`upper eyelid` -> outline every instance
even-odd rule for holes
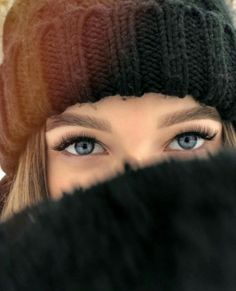
[[[209,125],[198,123],[197,124],[193,123],[193,124],[182,125],[179,129],[172,130],[174,129],[171,130],[176,131],[176,134],[174,135],[178,135],[180,133],[190,132],[196,129],[197,129],[200,131],[202,129],[206,129],[212,132],[215,132],[219,130],[214,128],[210,125]],[[64,136],[68,135],[75,136],[87,135],[90,136],[90,135],[95,138],[96,138],[97,134],[91,133],[85,129],[77,133],[78,132],[70,131],[66,132],[60,135],[61,137]],[[170,129],[169,129],[165,131],[170,131]]]
[[[193,124],[191,125],[187,125],[182,128],[178,130],[175,130],[176,133],[173,134],[173,138],[177,137],[177,136],[185,133],[194,132],[199,132],[199,133],[203,130],[209,131],[209,133],[218,133],[218,129],[214,129],[210,126],[203,125],[199,124]],[[82,131],[78,133],[72,131],[67,133],[61,134],[60,138],[57,139],[62,139],[62,137],[71,136],[72,138],[75,137],[83,137],[83,135],[89,136],[97,140],[97,142],[101,142],[102,143],[100,139],[96,136],[96,134],[85,131]]]

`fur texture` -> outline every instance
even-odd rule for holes
[[[125,173],[119,174],[111,179],[97,184],[86,190],[74,189],[73,193],[67,193],[58,201],[43,201],[38,205],[22,211],[0,227],[0,290],[7,291],[129,291],[200,291],[236,291],[236,151],[223,151],[207,160],[194,159],[186,161],[172,160],[137,170],[127,167]],[[19,227],[19,221],[24,221],[24,227]]]

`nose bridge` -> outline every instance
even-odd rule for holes
[[[163,155],[156,153],[157,154],[149,153],[144,153],[141,155],[136,155],[134,154],[130,155],[130,154],[123,157],[122,163],[123,167],[125,164],[128,164],[133,167],[136,168],[144,167],[150,165],[159,161],[163,159]]]

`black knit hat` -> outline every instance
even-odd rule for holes
[[[73,0],[17,0],[5,20],[3,40],[4,59],[1,67],[0,124],[0,164],[7,174],[13,173],[16,168],[19,157],[24,148],[29,137],[43,125],[49,116],[63,112],[66,108],[79,102],[95,102],[106,96],[120,95],[139,97],[148,92],[153,92],[182,97],[190,94],[197,101],[216,108],[224,120],[236,121],[236,38],[231,16],[226,4],[220,0]]]

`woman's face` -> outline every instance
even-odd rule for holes
[[[216,152],[222,144],[222,124],[219,114],[213,107],[203,106],[198,103],[190,96],[181,98],[154,93],[149,93],[139,97],[129,97],[124,101],[120,95],[107,97],[95,103],[89,103],[77,104],[67,108],[62,114],[48,118],[47,123],[46,139],[48,150],[48,172],[48,186],[51,197],[56,199],[61,197],[63,191],[69,192],[75,187],[87,188],[98,181],[101,181],[123,170],[124,161],[128,161],[132,166],[141,167],[172,157],[183,159],[197,157],[207,157],[208,152]],[[62,144],[63,137],[66,142]],[[74,137],[72,141],[69,137]]]

